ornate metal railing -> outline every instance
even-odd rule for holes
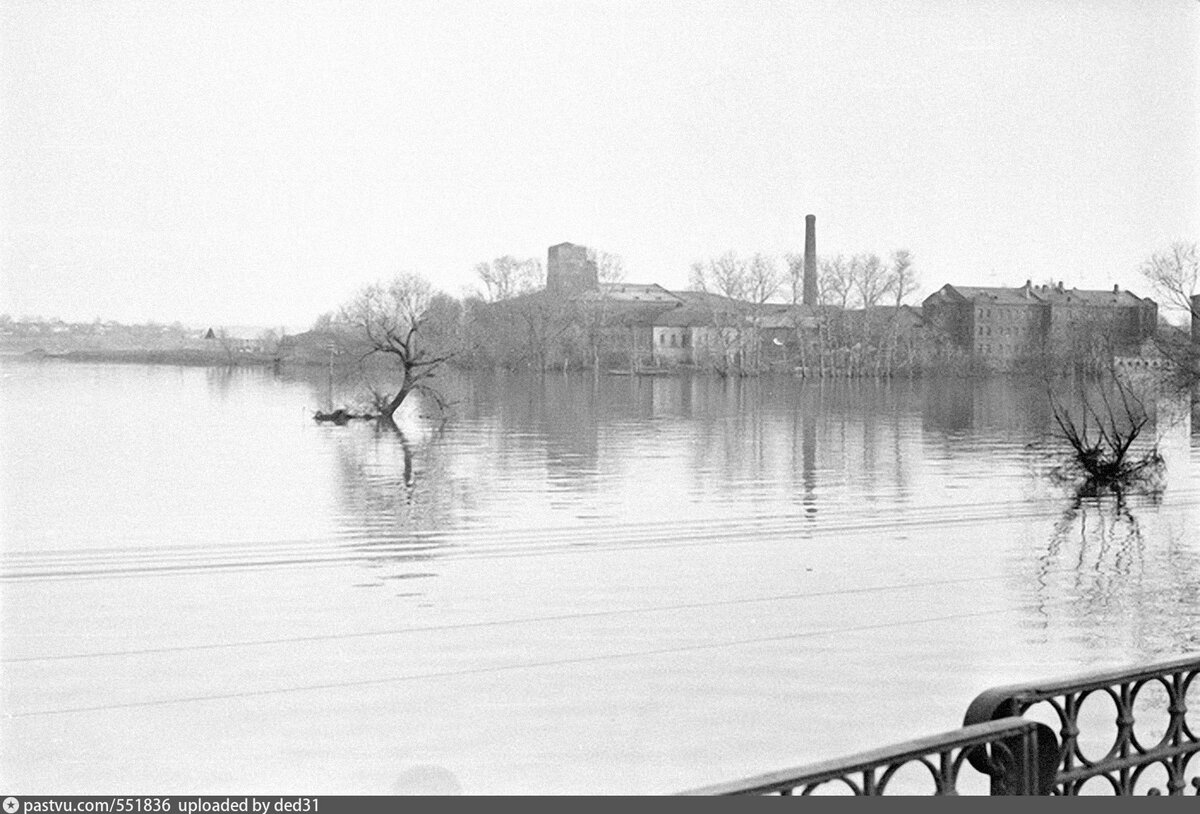
[[[927,772],[932,783],[923,783],[937,795],[957,795],[960,773],[967,762],[978,771],[989,777],[993,794],[1045,794],[1052,775],[1045,771],[1050,765],[1045,757],[1058,755],[1057,742],[1051,729],[1035,721],[1014,717],[981,723],[961,729],[844,758],[771,773],[685,792],[691,795],[807,795],[822,791],[838,791],[870,796],[898,793],[909,794],[914,792],[893,782],[901,770],[914,765],[922,775]]]
[[[1196,732],[1200,718],[1200,654],[1143,668],[1095,673],[1062,680],[992,688],[978,695],[969,707],[964,723],[968,725],[1035,712],[1035,717],[1056,716],[1062,735],[1055,762],[1051,793],[1065,795],[1096,791],[1127,795],[1138,793],[1162,794],[1157,784],[1165,773],[1165,790],[1172,795],[1183,794],[1189,785],[1200,793],[1200,760],[1189,773],[1189,762],[1200,748]],[[975,768],[983,772],[990,764],[985,757],[972,754],[968,757]],[[1198,709],[1189,723],[1187,697],[1194,689]],[[1106,707],[1115,713],[1110,719]],[[1110,743],[1107,732],[1114,734]]]

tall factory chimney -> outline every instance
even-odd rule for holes
[[[1191,334],[1193,343],[1200,346],[1200,294],[1192,296],[1190,300],[1191,310]]]
[[[807,306],[816,306],[818,302],[818,292],[816,262],[815,215],[809,214],[806,218],[806,224],[803,277],[803,304]]]

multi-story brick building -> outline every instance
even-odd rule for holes
[[[1049,346],[1061,354],[1077,356],[1099,352],[1128,353],[1136,350],[1144,340],[1152,336],[1157,325],[1157,305],[1151,300],[1141,298],[1116,286],[1111,291],[1097,290],[1065,289],[1061,283],[1055,286],[1042,286],[1037,289],[1039,295],[1049,303],[1050,319],[1047,341]]]
[[[1157,303],[1115,287],[1110,291],[1067,289],[1062,284],[1035,286],[1029,281],[1019,288],[945,285],[922,303],[922,313],[927,322],[988,367],[1007,368],[1018,360],[1053,355],[1086,360],[1136,349],[1154,333],[1157,320]]]

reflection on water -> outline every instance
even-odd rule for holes
[[[1194,546],[1194,529],[1156,511],[1163,497],[1157,492],[1132,496],[1117,492],[1070,499],[1037,561],[1036,594],[1043,613],[1043,628],[1058,635],[1074,635],[1098,650],[1111,648],[1161,656],[1200,650],[1200,616],[1197,603],[1200,596],[1200,560]],[[1138,513],[1155,522],[1169,521],[1148,534]]]
[[[325,793],[390,793],[405,788],[497,792],[665,792],[851,752],[956,726],[972,696],[988,686],[1200,650],[1197,543],[1200,459],[1196,397],[1148,399],[1168,468],[1162,492],[1082,495],[1048,477],[1060,453],[1046,396],[1037,385],[971,380],[872,382],[571,375],[447,377],[445,387],[458,410],[444,425],[425,420],[419,400],[406,404],[396,427],[316,425],[310,415],[331,399],[326,373],[6,363],[1,393],[3,521],[0,606],[4,714],[1,774],[30,787],[224,793],[287,787]]]

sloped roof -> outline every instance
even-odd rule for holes
[[[1131,292],[1117,288],[1106,290],[1069,289],[1046,285],[1034,286],[1027,282],[1024,286],[1013,288],[1007,287],[970,286],[947,284],[926,298],[925,302],[938,298],[980,303],[985,302],[997,304],[1024,305],[1043,303],[1058,304],[1078,304],[1096,306],[1129,307],[1155,303],[1151,300],[1139,297]]]
[[[640,283],[614,282],[616,283],[601,283],[598,292],[588,292],[596,296],[602,296],[608,300],[668,303],[674,305],[680,304],[682,300],[678,297],[659,285],[652,283],[648,284]]]
[[[1025,286],[1015,288],[1003,287],[949,285],[945,288],[951,288],[965,299],[975,302],[988,302],[996,304],[1019,305],[1037,304],[1044,301],[1036,288]]]
[[[711,292],[691,290],[682,290],[669,292],[690,306],[707,308],[711,311],[734,312],[740,312],[750,308],[750,304],[719,294]]]
[[[1111,290],[1089,290],[1072,288],[1060,290],[1056,288],[1047,286],[1041,286],[1034,289],[1037,294],[1053,304],[1077,304],[1098,307],[1136,307],[1152,302],[1144,300],[1128,291],[1115,288]]]

